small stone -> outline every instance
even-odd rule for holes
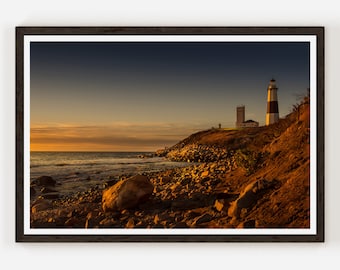
[[[218,164],[214,163],[210,165],[210,171],[213,172],[217,165]]]
[[[201,173],[201,177],[204,178],[202,177],[207,177],[209,175],[209,171],[205,171]]]
[[[130,218],[125,226],[125,228],[134,228],[135,226],[135,224],[133,218]]]
[[[94,215],[94,213],[93,212],[89,212],[86,217],[86,219],[91,219]]]
[[[170,188],[171,190],[171,191],[176,193],[177,192],[181,189],[181,185],[178,183],[173,184]]]
[[[158,224],[160,220],[158,215],[159,214],[155,215],[154,220],[154,224]]]
[[[135,226],[135,227],[144,228],[146,227],[146,225],[143,221],[139,221]]]
[[[221,212],[223,210],[224,206],[224,202],[221,200],[216,200],[214,206],[215,207],[217,211]]]
[[[129,211],[125,209],[121,211],[121,214],[124,215],[129,213]]]
[[[101,220],[99,224],[104,226],[108,226],[114,224],[115,222],[116,221],[112,218],[106,217],[108,218],[103,218],[105,219]]]
[[[68,213],[67,216],[69,218],[71,218],[73,216],[74,212],[75,211],[72,211]]]
[[[85,224],[85,228],[94,227],[96,222],[95,223],[95,218],[98,217],[99,212],[97,211],[92,211],[87,214]]]

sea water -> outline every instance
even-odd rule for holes
[[[86,190],[95,185],[101,185],[110,180],[117,180],[123,176],[129,177],[130,176],[145,173],[156,172],[174,168],[188,166],[187,162],[175,162],[169,161],[162,157],[152,157],[152,153],[144,152],[31,152],[30,161],[30,179],[31,181],[40,176],[50,176],[58,182],[56,189],[63,194],[73,193]]]

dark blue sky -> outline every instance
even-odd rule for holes
[[[309,43],[303,42],[149,42],[104,42],[98,43],[78,42],[32,42],[31,47],[31,125],[61,125],[65,124],[87,126],[124,124],[128,126],[140,126],[141,133],[144,126],[169,125],[178,132],[178,138],[199,129],[206,129],[221,123],[223,127],[235,127],[235,107],[243,103],[246,107],[246,118],[258,121],[264,125],[266,109],[267,86],[272,76],[277,80],[280,116],[288,114],[298,95],[304,94],[309,86]]]

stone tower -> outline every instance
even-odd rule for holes
[[[278,88],[277,88],[275,79],[272,79],[269,84],[268,87],[267,94],[268,92],[267,103],[267,108],[266,121],[266,125],[269,125],[275,123],[279,121],[279,116],[278,101],[277,92]]]
[[[236,126],[237,128],[241,127],[242,123],[243,124],[245,120],[245,106],[243,105],[239,106],[237,106],[236,111]]]

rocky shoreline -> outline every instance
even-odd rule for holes
[[[130,209],[124,209],[117,211],[104,211],[102,205],[102,195],[105,187],[97,185],[85,192],[81,192],[72,196],[68,196],[61,198],[51,198],[47,192],[47,197],[42,194],[32,201],[31,226],[35,228],[53,227],[91,228],[111,227],[118,228],[175,228],[180,227],[184,228],[203,227],[227,227],[227,222],[225,203],[237,195],[228,193],[228,188],[219,187],[227,171],[232,170],[222,161],[214,162],[167,170],[162,172],[146,174],[153,187],[153,192],[148,200]],[[117,183],[119,181],[111,181],[104,184],[106,188]]]
[[[59,197],[53,188],[57,183],[47,175],[32,182],[31,193],[31,213],[30,220],[32,228],[310,228],[309,184],[309,105],[302,104],[300,109],[283,119],[277,124],[270,126],[236,131],[210,130],[195,134],[176,145],[156,152],[155,156],[162,156],[173,161],[188,161],[188,167],[173,168],[157,172],[143,173],[139,176],[131,175],[108,180],[104,185],[95,185],[86,191],[67,196]],[[145,186],[145,192],[140,192]]]
[[[232,158],[192,165],[144,175],[152,183],[153,189],[148,200],[125,208],[112,211],[105,211],[102,200],[104,191],[126,180],[113,181],[106,182],[104,186],[97,185],[85,192],[81,192],[74,195],[55,199],[41,195],[32,202],[31,223],[31,228],[227,228],[262,227],[261,223],[255,219],[244,219],[244,213],[256,204],[258,200],[263,199],[262,195],[271,189],[275,188],[276,182],[263,180],[255,181],[241,192],[232,183],[225,180],[227,175],[237,177],[240,172],[234,156]],[[130,197],[134,200],[134,193]],[[246,193],[250,190],[255,192]]]

